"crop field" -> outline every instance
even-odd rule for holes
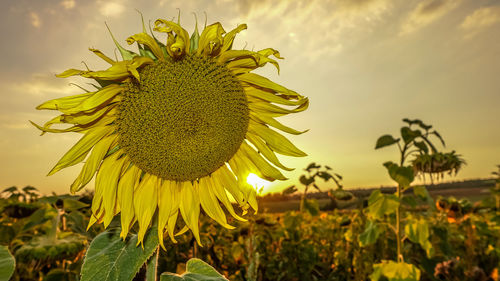
[[[387,226],[396,218],[389,216],[384,217],[385,223],[375,228],[370,221],[374,216],[370,209],[361,207],[346,210],[320,211],[308,210],[304,212],[290,211],[269,214],[265,213],[250,216],[248,222],[229,221],[237,228],[231,230],[220,227],[205,216],[200,217],[200,230],[203,247],[199,247],[191,234],[178,236],[176,244],[168,242],[166,252],[161,252],[158,258],[158,264],[164,271],[183,273],[188,259],[195,257],[200,258],[211,265],[230,280],[368,280],[373,273],[373,265],[395,257],[396,236]],[[12,253],[16,261],[15,273],[12,280],[79,280],[80,271],[86,250],[93,239],[103,230],[101,225],[86,231],[90,213],[90,194],[80,197],[65,195],[39,198],[31,188],[19,191],[11,188],[4,192],[0,204],[2,215],[0,222],[0,243]],[[408,231],[403,250],[405,261],[419,269],[421,280],[497,280],[500,260],[500,213],[495,207],[491,196],[473,204],[467,200],[420,198],[417,208],[405,203],[403,208],[408,220],[416,221],[427,230],[423,236],[415,237]],[[113,234],[119,227],[119,218],[115,218],[106,233]],[[134,280],[144,280],[146,273],[145,268],[141,268]],[[424,246],[421,237],[430,245]]]

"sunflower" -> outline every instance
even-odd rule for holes
[[[151,223],[157,223],[159,240],[162,246],[164,235],[168,234],[173,242],[180,226],[177,221],[180,214],[184,222],[180,232],[191,230],[200,245],[198,220],[201,210],[224,227],[233,228],[227,221],[226,212],[238,220],[245,221],[235,211],[231,202],[236,202],[245,214],[250,207],[257,212],[256,191],[245,181],[250,173],[270,181],[287,179],[278,168],[291,171],[279,161],[275,153],[298,157],[307,155],[274,129],[293,134],[303,133],[279,123],[275,118],[307,109],[309,99],[251,71],[271,63],[280,71],[276,59],[281,59],[279,52],[271,48],[255,51],[232,49],[234,37],[247,27],[244,23],[227,33],[218,22],[205,27],[200,36],[197,26],[191,35],[177,22],[159,19],[154,22],[154,31],[166,34],[166,42],[161,42],[151,31],[147,34],[143,21],[143,31],[127,38],[128,45],[138,43],[138,53],[125,49],[111,36],[122,57],[121,61],[107,56],[97,49],[89,50],[111,65],[108,69],[99,71],[71,69],[55,76],[60,77],[80,76],[94,80],[95,91],[84,90],[81,94],[54,99],[39,105],[37,109],[57,110],[63,113],[41,126],[32,123],[44,133],[78,132],[84,135],[59,161],[48,175],[84,161],[81,172],[71,186],[71,193],[79,191],[95,176],[95,190],[89,227],[98,222],[107,227],[115,215],[121,213],[121,237],[125,238],[133,224],[138,223],[138,240],[140,244]],[[56,124],[71,124],[70,128],[52,128]]]

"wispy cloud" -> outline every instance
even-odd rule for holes
[[[400,35],[408,34],[416,31],[432,23],[441,18],[453,9],[458,5],[459,1],[455,0],[426,0],[421,2],[411,11],[406,19],[401,26]]]
[[[64,0],[60,2],[61,6],[63,6],[65,9],[70,10],[68,9],[72,9],[74,8],[76,3],[75,2],[74,0]]]
[[[125,10],[125,6],[120,3],[116,2],[104,2],[106,3],[102,3],[100,8],[99,11],[103,16],[108,17],[116,17],[121,15]]]
[[[40,18],[38,14],[34,12],[30,12],[29,14],[30,22],[33,27],[38,28],[41,26],[41,22]]]
[[[478,9],[474,11],[466,17],[460,26],[460,28],[466,32],[466,38],[469,38],[481,31],[500,22],[500,6],[492,6],[490,7],[483,7]]]

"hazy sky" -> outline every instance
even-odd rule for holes
[[[67,84],[85,80],[57,78],[53,75],[69,68],[82,68],[82,59],[94,70],[107,66],[87,49],[92,46],[112,55],[115,48],[103,22],[108,23],[114,34],[124,45],[127,37],[142,30],[140,17],[135,9],[140,10],[147,21],[159,18],[171,19],[177,16],[177,8],[181,9],[181,23],[191,33],[194,26],[193,12],[197,14],[200,24],[204,22],[204,10],[208,15],[208,24],[219,20],[227,31],[242,23],[248,23],[248,29],[237,36],[235,47],[255,50],[271,47],[279,50],[284,58],[279,76],[271,65],[259,72],[310,98],[310,109],[291,117],[283,117],[281,121],[299,130],[310,129],[306,134],[289,137],[310,156],[303,158],[282,157],[283,162],[298,169],[285,174],[291,180],[266,186],[266,191],[276,191],[294,183],[306,165],[313,161],[333,167],[335,171],[343,175],[345,187],[360,187],[392,184],[382,164],[388,160],[397,160],[397,151],[392,148],[374,151],[375,142],[380,135],[388,133],[397,134],[403,117],[418,118],[433,125],[447,141],[447,150],[457,150],[469,162],[457,179],[487,177],[500,161],[500,5],[498,1],[465,0],[461,1],[399,1],[377,0],[291,1],[142,1],[112,0],[108,1],[48,0],[2,0],[0,4],[0,26],[2,62],[0,66],[0,91],[2,98],[0,105],[0,187],[34,185],[44,193],[68,191],[81,166],[66,169],[50,177],[45,176],[62,155],[79,139],[79,134],[47,134],[40,138],[38,130],[29,124],[28,119],[41,124],[54,116],[56,112],[36,111],[35,107],[44,101],[65,95],[81,93],[78,89]]]

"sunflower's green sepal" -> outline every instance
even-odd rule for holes
[[[198,45],[200,36],[199,34],[197,24],[198,26],[196,15],[195,13],[196,24],[195,25],[195,29],[190,39],[190,53],[194,53],[198,48]]]
[[[127,50],[121,46],[115,38],[107,24],[106,25],[106,26],[116,46],[120,52],[121,55],[123,60],[130,60],[134,57],[138,56],[139,55],[131,51]]]
[[[157,60],[158,60],[150,49],[146,46],[140,46],[139,44],[139,52],[141,56],[147,57],[152,59],[156,61]]]

